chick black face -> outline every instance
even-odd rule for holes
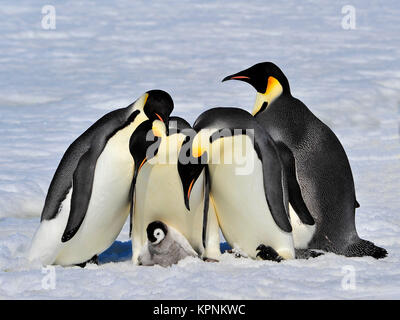
[[[148,96],[143,109],[147,117],[151,120],[159,120],[166,123],[168,129],[168,120],[169,116],[173,110],[174,106],[173,100],[170,95],[166,92],[162,90],[151,90],[147,92]]]
[[[167,225],[160,221],[154,221],[149,224],[146,230],[147,234],[148,241],[155,245],[159,244],[165,237],[167,235],[168,231]]]

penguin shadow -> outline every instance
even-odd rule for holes
[[[123,242],[121,241],[116,241],[105,251],[101,253],[98,257],[98,264],[100,265],[113,262],[115,263],[118,262],[122,262],[127,261],[132,259],[132,249],[131,240]]]
[[[220,249],[221,253],[224,253],[226,251],[232,250],[232,247],[226,242],[221,242],[220,245]]]
[[[131,240],[123,242],[121,241],[116,241],[105,251],[98,256],[98,264],[100,265],[113,262],[114,263],[120,262],[124,262],[132,259],[132,247]],[[220,249],[222,253],[228,250],[232,250],[229,244],[223,241],[220,245]]]

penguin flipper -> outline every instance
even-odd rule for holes
[[[130,193],[129,191],[130,203],[130,208],[129,219],[130,217],[129,226],[129,237],[133,236],[132,235],[133,223],[133,207],[134,203],[133,198],[134,193],[133,190],[133,184],[131,184]]]
[[[130,222],[129,237],[133,236],[132,235],[133,225],[133,220],[134,202],[134,195],[136,180],[136,172],[135,174],[132,181],[130,190],[129,194],[130,198]]]
[[[203,218],[203,222],[202,237],[202,241],[204,249],[206,249],[206,245],[207,227],[208,217],[209,205],[210,185],[210,177],[209,170],[207,166],[206,165],[204,169],[205,171],[205,176],[204,193],[204,197]]]
[[[275,144],[271,137],[265,132],[260,135],[255,134],[255,147],[258,155],[262,162],[263,170],[264,191],[271,214],[276,224],[285,232],[292,232],[292,227],[289,220],[289,211],[287,206],[288,198],[288,192],[285,179],[285,172],[279,157],[278,151],[275,146]]]
[[[306,206],[302,197],[300,187],[296,178],[295,159],[291,151],[286,145],[281,142],[276,143],[281,159],[285,168],[288,186],[289,192],[289,201],[302,223],[309,225],[314,225],[315,222],[311,214]]]
[[[61,240],[63,242],[70,240],[76,233],[81,225],[85,217],[88,208],[93,186],[94,174],[96,165],[97,155],[93,150],[89,149],[80,159],[73,175],[72,189],[73,188],[71,199],[71,207],[68,221]]]

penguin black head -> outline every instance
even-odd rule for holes
[[[168,123],[168,119],[174,107],[173,101],[170,95],[166,92],[162,90],[151,90],[145,93],[149,94],[148,95],[145,103],[143,109],[144,112],[149,119],[150,120],[159,120],[165,123]]]
[[[154,221],[149,224],[146,230],[147,234],[148,241],[155,245],[159,244],[164,239],[168,232],[168,230],[167,225],[160,221]]]
[[[173,134],[183,132],[181,133],[185,134],[191,130],[192,128],[188,122],[184,119],[180,117],[174,116],[170,117],[169,116],[169,121],[168,126],[169,130],[169,134]]]
[[[146,120],[139,125],[133,133],[130,139],[129,145],[130,152],[134,160],[134,178],[135,180],[140,169],[146,161],[154,157],[157,153],[159,147],[161,143],[162,137],[166,135],[166,129],[165,125],[162,121],[158,120],[150,121],[152,120]]]
[[[252,112],[254,116],[263,111],[276,99],[283,94],[290,94],[290,88],[288,80],[280,68],[271,62],[262,62],[264,63],[259,63],[249,68],[232,75],[225,77],[222,82],[229,80],[238,80],[246,82],[253,86],[257,92],[256,102]]]
[[[195,153],[195,157],[192,151],[193,145],[193,141],[191,136],[188,135],[181,148],[178,161],[178,171],[182,184],[185,206],[190,212],[190,207],[189,202],[192,189],[193,186],[207,164],[208,158],[207,152],[205,151],[200,154]]]

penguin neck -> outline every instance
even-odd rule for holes
[[[147,101],[149,95],[148,93],[144,93],[141,97],[137,99],[134,103],[128,106],[127,109],[129,114],[132,113],[137,110],[141,112],[142,113],[144,113],[144,107]]]
[[[263,93],[257,92],[252,114],[254,116],[262,112],[271,106],[275,101],[284,96],[290,95],[290,89],[287,81],[280,82],[275,78],[269,76],[267,90]]]

